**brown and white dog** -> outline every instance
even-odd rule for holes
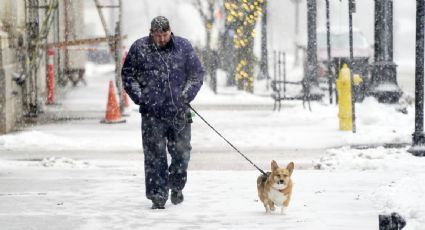
[[[268,173],[268,176],[260,175],[257,180],[257,185],[258,195],[260,199],[263,203],[267,213],[275,210],[275,205],[281,207],[281,213],[283,214],[285,209],[288,207],[291,198],[293,185],[291,178],[292,173],[294,169],[294,163],[292,162],[289,163],[286,168],[280,168],[274,160],[271,163],[271,173]]]

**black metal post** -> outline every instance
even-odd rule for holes
[[[353,48],[353,22],[352,15],[355,10],[355,5],[354,0],[349,0],[349,37],[350,57],[350,63],[349,65],[352,65],[354,59]],[[355,97],[354,88],[353,75],[351,70],[350,74],[351,88],[352,108],[352,132],[356,134],[356,126],[355,107]],[[352,68],[351,66],[349,67]]]
[[[423,131],[424,127],[424,66],[424,25],[425,5],[424,0],[417,0],[416,19],[416,58],[415,81],[415,130],[412,136],[413,136],[412,147],[408,151],[416,156],[425,156],[425,136]]]
[[[308,98],[314,100],[318,100],[322,98],[323,94],[320,89],[318,84],[317,73],[317,30],[316,32],[317,24],[317,5],[316,0],[307,0],[307,33],[308,37],[307,52],[307,65],[306,74],[303,81],[305,82],[304,94],[306,94]]]
[[[372,70],[372,75],[371,82],[368,94],[373,96],[383,103],[397,103],[402,94],[401,90],[397,83],[396,74],[396,65],[393,61],[393,0],[375,0],[375,46],[374,44],[375,52],[375,58]]]
[[[279,51],[277,52],[278,58],[278,77],[277,82],[279,82],[277,86],[279,92],[282,92],[282,87],[284,87],[280,83],[282,80],[282,58],[281,51]]]
[[[259,79],[269,78],[268,65],[268,54],[267,43],[268,45],[267,38],[267,0],[264,1],[262,20],[261,35],[261,57],[260,70],[260,74]]]
[[[273,53],[273,68],[274,66],[273,71],[274,69],[273,76],[274,80],[277,80],[277,57],[276,50],[274,50]]]
[[[282,63],[283,67],[282,65],[283,71],[282,69],[283,75],[283,97],[286,98],[286,84],[287,80],[286,79],[286,53],[282,51],[281,56],[282,54]]]
[[[332,73],[331,54],[331,45],[330,38],[331,40],[330,27],[330,13],[329,0],[326,0],[326,18],[327,38],[327,62],[328,78],[329,92],[329,96],[330,104],[334,103],[333,102],[333,94],[332,96],[333,88],[333,83],[334,79]]]
[[[282,88],[285,86],[282,86],[282,62],[281,51],[279,51],[277,52],[278,66],[277,64],[278,72],[278,78],[276,82],[277,85],[276,86],[278,93],[279,100],[283,97],[282,94]],[[281,107],[281,100],[280,100],[278,102],[278,111],[280,111]]]

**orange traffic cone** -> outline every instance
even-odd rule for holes
[[[124,89],[122,95],[123,93],[124,107],[128,108],[129,107],[129,103],[128,96],[125,90]]]
[[[100,122],[109,124],[116,123],[123,123],[127,121],[123,119],[121,117],[120,107],[118,105],[115,95],[114,88],[112,80],[109,83],[109,89],[107,106],[105,118]]]

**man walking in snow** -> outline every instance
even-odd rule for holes
[[[196,96],[203,82],[204,71],[194,50],[188,40],[174,35],[171,31],[168,19],[162,16],[157,16],[151,22],[150,35],[139,39],[133,43],[123,65],[122,72],[122,77],[125,90],[135,104],[139,105],[139,109],[142,119],[142,136],[144,156],[146,195],[152,202],[152,209],[163,209],[168,198],[169,189],[171,191],[171,203],[180,204],[184,199],[182,191],[187,181],[187,171],[191,148],[191,117],[188,105]],[[171,165],[167,161],[167,150],[171,157]]]

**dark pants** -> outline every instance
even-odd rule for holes
[[[151,199],[154,197],[159,197],[168,200],[168,189],[179,190],[183,189],[187,180],[187,171],[191,148],[190,142],[191,138],[191,125],[187,119],[180,119],[174,122],[157,118],[148,114],[142,114],[142,135],[144,155],[145,180],[146,190],[146,198]],[[168,167],[167,156],[167,150],[171,157],[171,163]]]

